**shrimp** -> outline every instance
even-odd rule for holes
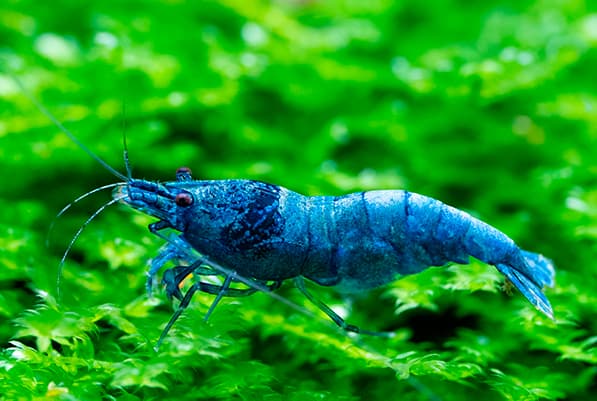
[[[292,279],[299,290],[345,331],[378,335],[348,324],[330,308],[307,292],[305,278],[322,286],[357,292],[387,284],[404,276],[418,273],[432,266],[443,266],[452,262],[466,264],[471,256],[496,267],[538,310],[553,319],[553,309],[541,289],[554,285],[555,270],[552,262],[544,256],[521,249],[506,234],[464,212],[432,198],[403,190],[386,190],[359,192],[342,196],[305,196],[280,186],[252,180],[193,180],[190,168],[177,169],[175,181],[162,183],[132,178],[125,141],[124,154],[127,175],[120,173],[88,149],[42,105],[28,93],[15,76],[16,82],[35,105],[76,144],[121,181],[95,189],[78,198],[59,213],[63,213],[74,203],[103,189],[113,188],[113,198],[90,217],[73,237],[61,261],[61,266],[73,244],[87,224],[108,206],[119,202],[159,219],[148,226],[150,231],[166,241],[165,245],[152,262],[148,273],[147,288],[150,292],[158,272],[169,261],[183,261],[188,263],[166,270],[162,280],[168,296],[180,299],[180,305],[167,324],[158,341],[159,346],[196,291],[217,295],[205,316],[206,320],[222,298],[247,296],[261,290],[271,294],[283,281]],[[180,290],[181,283],[190,273],[200,277],[183,295]],[[201,281],[203,276],[224,276],[222,285]],[[248,288],[232,288],[234,282],[244,283]],[[163,235],[164,228],[174,230],[177,234]]]
[[[333,286],[346,291],[356,292],[384,285],[406,275],[415,274],[433,266],[442,266],[452,262],[467,264],[471,256],[496,267],[539,310],[552,319],[553,310],[541,288],[554,285],[555,270],[551,261],[541,255],[520,249],[506,234],[462,211],[429,197],[402,190],[387,190],[360,192],[342,196],[305,196],[276,185],[250,180],[192,180],[189,168],[179,168],[176,181],[161,183],[134,179],[114,190],[114,199],[118,199],[131,207],[159,219],[148,228],[155,233],[166,228],[179,232],[154,261],[149,272],[148,288],[158,270],[170,259],[186,259],[190,249],[207,256],[212,263],[226,268],[224,285],[219,286],[199,281],[182,297],[178,287],[184,277],[193,272],[199,276],[221,274],[221,270],[214,272],[201,261],[166,272],[164,279],[168,294],[181,300],[179,311],[186,307],[196,290],[217,295],[208,315],[223,296],[245,296],[256,292],[254,288],[243,290],[230,288],[231,283],[241,276],[268,291],[276,289],[282,281],[292,279],[301,292],[327,314],[334,322],[347,331],[362,332],[359,328],[348,324],[327,306],[313,297],[305,287],[304,278],[323,286]],[[163,333],[161,340],[181,312],[178,312]]]

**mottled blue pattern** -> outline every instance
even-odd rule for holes
[[[134,179],[117,194],[128,204],[160,219],[161,223],[180,231],[182,239],[202,254],[245,277],[260,280],[281,280],[303,276],[325,286],[334,286],[347,291],[357,291],[382,285],[402,276],[419,272],[430,266],[440,266],[450,262],[467,263],[470,256],[493,265],[514,283],[531,302],[546,314],[552,315],[551,306],[541,291],[542,286],[553,284],[554,271],[551,262],[540,255],[523,251],[505,234],[468,214],[429,197],[399,190],[361,192],[338,197],[307,197],[278,186],[249,180],[199,181],[184,180],[161,184]],[[192,204],[176,205],[176,194],[187,193],[192,196]],[[153,272],[160,266],[152,266]]]

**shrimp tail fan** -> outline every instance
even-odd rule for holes
[[[546,286],[553,288],[555,272],[552,261],[539,254],[526,251],[521,251],[522,260],[518,263],[512,264],[496,264],[497,269],[508,278],[521,293],[538,309],[553,320],[553,310],[547,298],[541,290]]]

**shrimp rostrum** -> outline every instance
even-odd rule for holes
[[[236,297],[251,295],[259,290],[274,291],[284,280],[292,279],[299,290],[341,327],[348,331],[373,334],[348,324],[329,307],[312,296],[306,289],[304,277],[322,286],[331,286],[354,292],[381,286],[403,276],[420,272],[431,266],[441,266],[451,262],[466,264],[471,256],[494,266],[540,311],[553,319],[552,307],[541,289],[546,286],[553,286],[555,273],[552,262],[541,255],[520,249],[506,234],[464,212],[431,198],[402,190],[369,191],[340,196],[305,196],[279,186],[251,180],[193,180],[189,168],[178,168],[175,181],[162,183],[132,178],[125,144],[126,177],[92,152],[67,129],[13,77],[16,83],[41,112],[84,151],[122,181],[97,188],[79,197],[61,211],[60,215],[76,202],[101,190],[115,187],[114,198],[93,214],[76,233],[62,258],[61,265],[84,227],[105,208],[120,201],[159,220],[149,226],[150,231],[166,240],[166,245],[152,261],[148,275],[147,288],[151,291],[156,273],[169,261],[183,261],[187,263],[164,271],[163,281],[167,295],[180,300],[180,305],[162,332],[158,346],[197,290],[216,295],[205,317],[209,316],[223,296]],[[180,290],[182,281],[191,274],[199,278],[183,295]],[[224,276],[222,284],[201,280],[206,276]],[[249,288],[237,288],[230,285],[237,282],[245,283]],[[172,229],[178,233],[167,236],[161,232],[165,229]]]
[[[273,290],[284,280],[293,279],[298,288],[340,326],[349,331],[364,332],[348,324],[327,306],[313,297],[305,288],[304,277],[322,286],[332,286],[352,292],[381,286],[403,276],[417,273],[431,266],[441,266],[451,262],[466,264],[471,256],[496,267],[540,311],[553,319],[552,307],[541,288],[553,285],[555,272],[551,261],[541,255],[522,250],[504,233],[464,212],[432,198],[402,190],[383,190],[362,192],[341,196],[304,196],[279,186],[251,180],[191,180],[190,169],[182,168],[177,171],[177,181],[162,183],[131,179],[116,190],[113,196],[134,208],[160,219],[148,228],[157,234],[166,227],[179,232],[153,261],[149,274],[148,287],[159,269],[169,260],[188,259],[190,248],[207,257],[166,271],[163,279],[168,294],[181,300],[180,306],[162,334],[160,342],[197,290],[217,295],[208,315],[223,296],[247,296],[258,289]],[[222,285],[197,281],[182,298],[179,288],[181,281],[191,273],[200,276],[215,274],[226,276]],[[230,284],[241,279],[252,287],[247,289],[230,288]],[[209,261],[226,269],[214,271],[209,266]]]

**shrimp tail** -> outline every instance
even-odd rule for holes
[[[521,250],[519,254],[523,257],[518,263],[508,264],[496,264],[496,268],[509,279],[528,300],[539,310],[552,319],[554,318],[552,308],[547,298],[543,293],[542,288],[546,286],[552,287],[554,284],[554,279],[555,273],[552,261],[539,254]]]

